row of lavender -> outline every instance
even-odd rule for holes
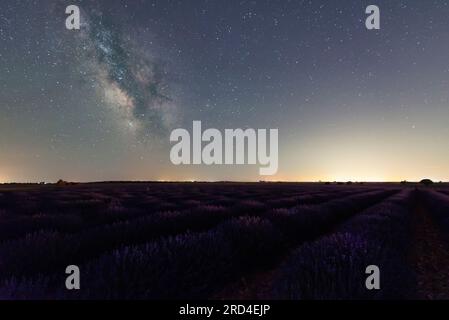
[[[130,221],[125,221],[74,234],[43,231],[18,240],[5,242],[0,247],[0,271],[2,284],[0,296],[7,298],[145,298],[165,299],[210,297],[226,284],[246,274],[258,271],[273,265],[293,246],[327,232],[336,224],[393,194],[395,190],[384,190],[359,193],[342,199],[331,200],[315,206],[305,205],[288,209],[231,211],[220,208],[210,208],[210,212],[196,213],[166,213],[156,214]],[[83,276],[84,290],[74,293],[69,293],[63,289],[65,275],[60,272],[61,267],[68,264],[80,264]]]
[[[274,286],[275,296],[281,299],[406,299],[414,298],[411,293],[416,292],[415,287],[416,282],[414,273],[408,262],[408,255],[412,240],[411,227],[411,217],[412,193],[416,191],[406,190],[377,205],[368,209],[352,218],[337,228],[334,233],[323,237],[319,240],[307,243],[297,249],[283,266]],[[371,265],[379,266],[381,278],[381,290],[367,290],[365,283],[367,277],[366,268]]]
[[[0,243],[9,240],[17,239],[40,230],[55,231],[66,234],[71,234],[115,223],[136,219],[154,214],[160,214],[166,212],[179,212],[208,213],[209,209],[220,208],[226,208],[233,212],[248,212],[252,213],[277,208],[287,208],[305,204],[316,204],[336,198],[367,191],[363,189],[325,190],[318,190],[308,193],[304,191],[289,190],[282,196],[268,189],[263,189],[257,193],[241,190],[245,196],[237,193],[233,196],[226,187],[209,191],[209,193],[178,188],[174,185],[169,195],[139,189],[134,192],[121,192],[101,193],[90,190],[74,190],[61,191],[56,189],[46,193],[42,192],[0,193]]]
[[[447,190],[443,191],[428,190],[418,193],[421,199],[430,210],[434,219],[441,230],[443,235],[449,244],[449,193]]]
[[[20,190],[12,190],[2,187],[0,191],[0,210],[12,211],[15,215],[33,215],[40,211],[50,214],[87,212],[89,215],[93,212],[104,210],[104,205],[116,206],[117,200],[124,208],[143,209],[154,207],[163,210],[175,210],[184,205],[191,205],[197,203],[220,205],[225,206],[237,201],[253,199],[262,199],[268,203],[273,203],[286,201],[285,205],[299,195],[304,196],[334,191],[341,191],[341,189],[333,187],[281,184],[198,184],[194,185],[188,184],[128,184],[110,185],[103,186],[87,185],[64,187],[47,186],[31,188]],[[344,190],[354,190],[357,188],[348,186]]]
[[[48,274],[59,271],[69,262],[78,264],[94,258],[103,253],[123,245],[134,245],[148,242],[163,237],[174,236],[187,231],[196,232],[202,232],[214,227],[232,218],[251,215],[265,215],[276,221],[287,234],[300,234],[303,238],[311,232],[315,223],[320,228],[333,223],[332,219],[326,217],[328,211],[339,211],[338,204],[342,201],[338,200],[322,206],[311,207],[301,206],[301,215],[286,215],[271,210],[257,202],[237,204],[230,208],[207,206],[182,211],[154,213],[147,215],[121,220],[114,223],[101,225],[74,233],[67,233],[56,228],[38,230],[15,240],[6,241],[0,244],[0,279],[9,276],[28,276],[38,273]],[[343,196],[343,192],[330,195],[319,195],[321,201],[325,202],[335,198]],[[29,226],[34,227],[33,223],[32,224],[14,225],[18,231],[27,230]],[[314,211],[321,211],[320,220],[316,220]]]

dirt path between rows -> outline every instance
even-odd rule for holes
[[[432,218],[430,213],[418,198],[413,213],[413,219],[414,247],[411,255],[412,263],[417,275],[417,294],[419,299],[449,299],[449,248],[438,227]]]

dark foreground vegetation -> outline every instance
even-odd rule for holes
[[[432,255],[432,247],[449,245],[449,189],[443,184],[428,186],[406,184],[272,184],[200,183],[188,184],[162,183],[53,185],[0,187],[0,298],[5,299],[323,299],[386,299],[445,298],[447,293],[443,287],[429,286],[432,269],[445,258],[437,253],[432,256],[434,263],[422,263],[421,246],[427,246],[426,252]],[[81,269],[81,290],[68,291],[65,287],[65,267],[76,264]],[[366,269],[370,265],[377,265],[381,272],[381,290],[366,290]],[[442,281],[448,280],[449,271],[441,270]],[[416,216],[430,222],[423,225]]]

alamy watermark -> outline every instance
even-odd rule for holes
[[[365,8],[365,13],[369,15],[365,21],[365,25],[368,30],[380,30],[380,8],[376,5],[370,5]],[[65,13],[69,16],[66,19],[66,28],[69,30],[80,30],[80,8],[76,5],[70,5],[66,7]]]
[[[74,265],[70,265],[66,268],[65,272],[68,276],[66,279],[65,283],[67,291],[68,290],[80,290],[80,270],[78,266]]]
[[[260,175],[275,175],[278,170],[278,129],[258,129],[224,129],[224,137],[219,129],[210,128],[202,132],[202,125],[201,121],[193,121],[193,130],[191,135],[188,130],[180,128],[173,131],[170,136],[170,142],[177,142],[172,148],[170,154],[170,160],[175,165],[198,165],[202,164],[209,165],[241,165],[245,164],[252,165],[261,164],[259,171]]]
[[[366,278],[365,285],[368,290],[380,290],[380,269],[378,266],[374,265],[368,265],[365,272],[369,276]]]

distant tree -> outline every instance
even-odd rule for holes
[[[346,182],[347,185],[352,185],[354,183],[351,181]]]
[[[405,184],[409,183],[405,180],[401,181],[401,184]]]
[[[420,183],[426,186],[432,185],[433,183],[433,181],[429,179],[424,179],[420,181]]]
[[[73,182],[68,182],[64,180],[61,179],[57,181],[56,185],[61,186],[65,186],[73,185],[77,184]]]

